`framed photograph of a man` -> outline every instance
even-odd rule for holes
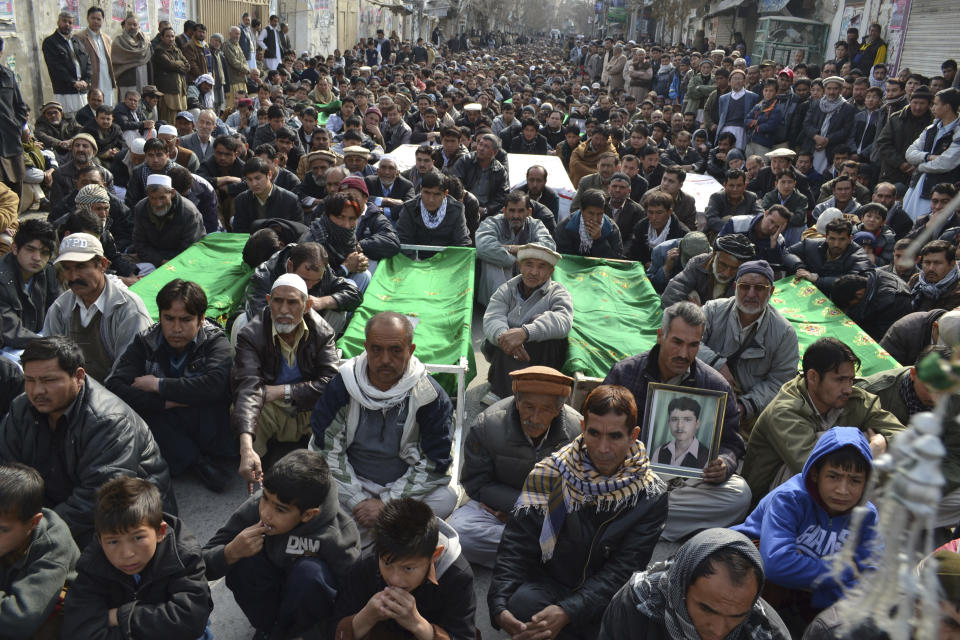
[[[649,383],[642,425],[646,438],[645,443],[653,471],[666,475],[697,478],[702,477],[704,467],[717,456],[720,441],[726,398],[725,392],[655,383]]]

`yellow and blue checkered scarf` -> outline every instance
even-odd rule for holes
[[[615,476],[604,476],[596,471],[589,456],[581,434],[563,448],[540,461],[529,474],[514,508],[515,514],[531,508],[545,515],[540,537],[542,562],[550,560],[554,551],[558,534],[568,513],[586,506],[593,506],[599,511],[633,507],[641,496],[651,497],[662,493],[665,484],[651,470],[644,444],[637,439]]]

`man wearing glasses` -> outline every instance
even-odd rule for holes
[[[797,334],[793,327],[769,302],[774,290],[774,271],[764,259],[741,263],[736,275],[736,292],[734,297],[711,300],[703,306],[706,322],[698,357],[718,371],[735,390],[740,413],[740,431],[746,438],[756,417],[774,397],[784,383],[792,379],[797,371],[799,356]]]

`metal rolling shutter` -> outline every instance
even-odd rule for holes
[[[960,13],[956,0],[913,0],[904,39],[904,43],[899,65],[900,70],[908,66],[912,71],[929,76],[939,75],[941,62],[949,58],[956,58],[960,52],[958,36],[960,32]]]
[[[728,45],[732,37],[735,15],[735,11],[719,15],[718,20],[717,30],[713,37],[718,49]]]

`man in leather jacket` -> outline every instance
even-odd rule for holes
[[[147,425],[128,405],[85,373],[83,354],[76,342],[66,336],[37,338],[27,346],[21,357],[25,380],[25,392],[14,400],[0,433],[0,461],[24,463],[38,470],[44,478],[45,489],[44,504],[55,511],[67,523],[78,546],[84,547],[92,540],[95,493],[104,482],[119,475],[140,477],[155,484],[163,497],[165,512],[175,516],[177,508],[168,468]]]

